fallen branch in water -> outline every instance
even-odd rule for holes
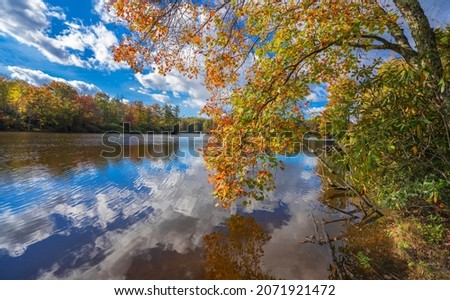
[[[373,204],[365,196],[358,192],[356,188],[355,188],[332,169],[326,162],[317,152],[310,149],[310,151],[313,151],[317,156],[317,157],[321,162],[328,170],[332,174],[338,176],[346,188],[351,191],[362,201],[370,208],[374,210],[380,217],[385,215],[382,212],[375,208]],[[361,205],[361,207],[365,214],[367,214],[367,213]]]

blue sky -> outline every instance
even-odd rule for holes
[[[58,80],[67,82],[83,93],[105,92],[112,96],[121,97],[129,101],[140,100],[146,104],[169,103],[180,105],[182,114],[186,116],[196,116],[210,94],[199,79],[190,80],[176,73],[170,73],[166,78],[148,70],[141,74],[136,74],[124,64],[115,62],[109,48],[119,42],[121,27],[113,23],[113,16],[106,11],[104,4],[109,0],[72,0],[68,1],[56,0],[0,0],[0,74],[25,80],[36,85],[44,84],[52,80]]]
[[[113,23],[114,16],[105,9],[106,0],[0,0],[0,74],[25,80],[36,85],[44,84],[52,80],[58,80],[67,82],[83,93],[105,92],[112,96],[121,97],[129,101],[142,100],[145,104],[168,103],[179,104],[183,116],[196,116],[210,94],[199,79],[188,79],[175,72],[171,73],[164,77],[149,70],[136,74],[124,64],[115,62],[109,48],[119,42],[121,27]],[[430,1],[421,1],[432,22],[441,25],[449,23],[450,1],[444,0],[434,0]],[[311,112],[320,111],[326,102],[325,86],[317,86],[307,98],[310,102]]]

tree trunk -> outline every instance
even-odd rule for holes
[[[401,13],[407,23],[416,46],[419,57],[419,63],[424,63],[424,65],[429,67],[434,80],[437,84],[443,75],[443,67],[437,47],[436,37],[434,32],[430,25],[427,17],[418,0],[394,0],[395,4]]]

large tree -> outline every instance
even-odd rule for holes
[[[216,126],[212,133],[215,141],[211,143],[205,154],[206,163],[214,171],[211,177],[215,195],[225,208],[239,197],[261,199],[266,191],[273,188],[272,169],[280,164],[272,153],[283,153],[295,150],[296,143],[301,141],[305,121],[302,111],[308,104],[305,99],[314,84],[324,83],[330,86],[334,98],[344,97],[351,98],[364,93],[359,87],[362,83],[375,82],[379,62],[387,57],[402,62],[401,67],[405,69],[420,83],[417,90],[430,105],[437,116],[432,122],[438,122],[444,135],[438,142],[450,147],[448,114],[449,108],[449,89],[444,79],[444,69],[435,34],[418,0],[394,0],[391,4],[381,1],[252,1],[247,0],[213,1],[149,1],[111,0],[112,5],[119,19],[131,29],[114,50],[116,59],[127,62],[137,72],[152,68],[163,74],[175,69],[189,76],[202,76],[212,95],[203,110],[210,116]],[[358,126],[359,112],[349,113],[342,117],[348,120],[346,130]],[[435,171],[444,179],[449,173],[441,169]],[[410,96],[415,93],[411,92],[400,97]],[[432,149],[443,149],[441,144]],[[389,80],[396,80],[393,74]]]

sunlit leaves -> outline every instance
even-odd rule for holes
[[[102,93],[98,93],[94,95],[81,95],[70,85],[60,82],[54,82],[41,86],[34,86],[23,81],[2,78],[0,82],[1,101],[0,112],[0,128],[26,130],[38,129],[64,131],[98,132],[112,130],[123,131],[123,122],[130,123],[132,130],[145,132],[150,131],[174,131],[174,125],[180,121],[179,107],[166,104],[162,106],[155,104],[147,107],[140,101],[129,103]],[[199,120],[203,123],[207,121]],[[209,128],[213,126],[209,124]]]
[[[334,94],[330,106],[335,103],[335,108],[328,113],[331,123],[337,124],[331,133],[336,134],[341,130],[347,130],[360,112],[368,107],[362,104],[372,91],[378,100],[384,92],[390,95],[390,87],[382,87],[381,91],[361,90],[358,86],[361,80],[356,74],[361,74],[361,60],[366,59],[366,64],[371,65],[376,63],[362,56],[361,52],[384,49],[396,52],[417,68],[417,53],[410,45],[398,23],[399,17],[396,9],[381,5],[376,1],[217,1],[213,2],[191,1],[144,1],[112,0],[118,17],[128,25],[131,31],[114,51],[116,60],[126,61],[136,71],[156,67],[163,75],[174,68],[189,76],[202,76],[212,96],[202,111],[211,117],[216,126],[212,133],[216,141],[208,146],[205,152],[206,165],[212,171],[211,182],[214,186],[214,194],[225,208],[238,199],[262,199],[268,190],[273,189],[273,171],[279,164],[273,153],[293,152],[295,144],[301,141],[305,121],[299,108],[307,104],[304,99],[310,92],[310,84],[329,83]],[[361,151],[354,154],[366,165],[376,166],[384,159],[374,151]],[[370,116],[366,123],[383,114],[385,108],[379,107]],[[430,75],[421,80],[428,83],[435,79]],[[289,138],[278,138],[289,131]],[[370,77],[373,73],[368,72],[362,78]]]

